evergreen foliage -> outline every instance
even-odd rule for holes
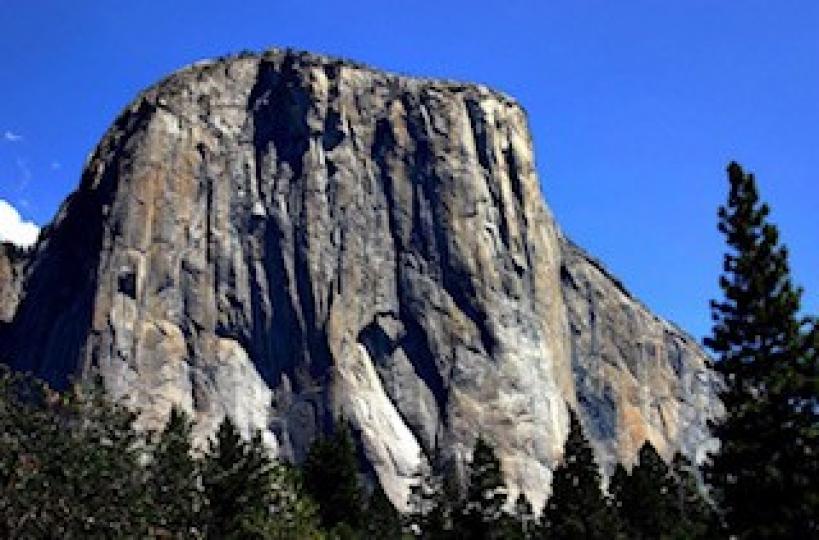
[[[471,462],[469,468],[469,476],[463,510],[455,516],[454,530],[457,538],[490,539],[501,538],[505,515],[503,509],[507,499],[507,492],[502,473],[500,462],[493,449],[486,440],[479,436],[476,441]]]
[[[679,453],[674,456],[671,467],[674,490],[674,524],[670,530],[670,537],[677,539],[689,539],[706,538],[718,536],[718,524],[716,512],[710,503],[706,499],[695,468],[688,459]]]
[[[788,262],[788,250],[780,243],[778,229],[768,221],[769,207],[761,202],[753,174],[745,174],[737,163],[728,166],[729,193],[727,203],[720,207],[718,228],[725,236],[728,247],[719,283],[725,298],[711,303],[714,325],[712,334],[704,343],[718,356],[714,368],[724,376],[725,386],[720,396],[726,409],[725,419],[714,426],[715,435],[721,440],[720,450],[713,455],[708,471],[730,532],[741,537],[807,538],[819,536],[819,494],[815,479],[818,473],[819,431],[817,399],[819,395],[817,323],[799,315],[802,290],[792,284]]]
[[[694,539],[717,538],[721,536],[716,528],[716,514],[705,497],[697,479],[696,470],[686,458],[677,453],[670,469],[650,443],[646,441],[639,453],[639,461],[628,474],[623,466],[618,464],[610,480],[609,489],[618,517],[615,528],[622,537],[632,539]]]
[[[615,471],[616,477],[612,478],[611,489],[616,501],[616,506],[623,523],[627,537],[638,539],[653,539],[660,538],[673,529],[675,522],[675,501],[676,489],[668,467],[650,443],[646,441],[639,451],[638,462],[632,469],[631,473],[624,476],[622,467]]]
[[[172,407],[168,420],[164,429],[153,442],[150,462],[147,467],[147,487],[153,512],[151,523],[155,530],[167,537],[176,538],[188,538],[198,536],[200,512],[204,502],[199,483],[199,462],[194,458],[191,437],[193,424],[187,414],[177,407]]]
[[[136,537],[146,535],[148,530],[147,501],[144,486],[144,472],[140,465],[139,436],[134,428],[135,415],[122,406],[103,398],[100,384],[75,387],[63,395],[56,394],[40,383],[25,377],[3,373],[0,377],[1,404],[0,473],[0,532],[7,538],[83,538]]]
[[[629,475],[623,464],[618,462],[615,467],[609,479],[608,491],[609,501],[615,517],[617,534],[623,537],[627,538],[626,532],[628,529],[628,525],[624,517],[623,501],[628,498],[627,492],[629,489]]]
[[[279,540],[291,539],[306,540],[311,540],[323,538],[317,504],[306,494],[300,472],[296,467],[283,463],[275,463],[272,472],[271,499],[271,507],[272,515],[267,518],[267,538]]]
[[[229,416],[224,417],[204,459],[202,480],[207,503],[205,515],[205,529],[208,538],[229,539],[264,538],[272,506],[271,493],[273,482],[273,465],[261,441],[261,435],[257,432],[250,441],[245,441]]]
[[[410,489],[407,514],[404,518],[406,531],[413,536],[430,540],[444,540],[456,538],[454,528],[456,522],[463,512],[462,497],[459,483],[453,465],[445,461],[437,451],[432,459],[432,466],[428,465],[423,455],[420,460],[422,464]]]
[[[520,493],[514,502],[512,514],[507,517],[507,525],[503,537],[504,539],[513,540],[529,540],[535,538],[537,531],[537,522],[532,505],[524,493]]]
[[[364,523],[364,497],[358,474],[358,463],[355,446],[347,423],[342,420],[331,438],[318,440],[311,446],[304,464],[304,481],[306,490],[319,506],[319,512],[322,526],[329,530],[338,527],[339,535],[348,529],[353,531],[360,530]]]
[[[76,386],[62,395],[38,381],[0,368],[0,538],[188,538],[289,540],[318,539],[327,537],[320,524],[317,505],[307,496],[298,469],[271,461],[258,433],[249,441],[244,440],[231,420],[225,418],[203,459],[198,459],[191,443],[192,422],[181,410],[173,409],[162,432],[146,436],[134,428],[136,414],[105,395],[101,383]],[[341,527],[329,533],[330,538],[360,538],[359,530]],[[394,508],[376,505],[379,515],[397,519]]]
[[[387,496],[380,484],[377,484],[369,498],[366,515],[366,525],[365,532],[367,538],[374,538],[386,540],[400,540],[402,537],[402,528],[401,517]]]
[[[410,535],[419,538],[431,538],[436,533],[442,532],[446,527],[441,518],[443,511],[439,504],[440,496],[443,492],[440,475],[435,474],[422,452],[419,460],[420,464],[411,484],[408,499],[408,512],[404,518],[405,528]]]
[[[611,539],[614,520],[609,503],[601,488],[601,473],[590,445],[583,433],[577,414],[569,407],[570,419],[570,429],[565,445],[563,462],[554,470],[552,484],[552,493],[545,506],[541,518],[543,530],[547,537],[573,539]]]

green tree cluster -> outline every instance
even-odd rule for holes
[[[196,453],[191,444],[192,423],[184,413],[174,408],[163,431],[145,436],[135,428],[136,414],[104,394],[100,384],[78,386],[60,395],[34,379],[3,370],[0,374],[0,537],[13,539],[106,538],[310,539],[322,537],[315,504],[307,497],[295,472],[269,458],[258,433],[246,442],[235,425],[226,416],[206,453]]]
[[[92,538],[145,536],[149,527],[150,502],[145,489],[146,472],[140,465],[141,450],[137,434],[133,427],[134,413],[105,399],[97,385],[75,388],[63,394],[53,392],[43,384],[24,376],[3,371],[0,375],[0,538]]]

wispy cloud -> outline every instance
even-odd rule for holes
[[[53,161],[50,166],[51,170],[56,170],[54,171],[61,169],[62,165],[61,163],[57,161]]]
[[[6,241],[22,247],[29,247],[35,243],[39,234],[39,227],[34,223],[30,221],[24,221],[17,209],[8,202],[4,200],[0,199],[0,241]]]
[[[3,139],[8,142],[14,143],[19,142],[23,140],[23,136],[15,133],[9,130],[6,130],[3,135]]]
[[[27,188],[32,178],[32,174],[31,170],[28,165],[28,160],[18,157],[16,160],[16,165],[19,172],[19,180],[17,188],[18,191],[22,191]]]

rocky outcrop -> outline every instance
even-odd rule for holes
[[[631,463],[645,440],[649,440],[667,458],[678,450],[700,462],[716,442],[709,437],[707,421],[722,414],[722,406],[714,396],[720,381],[704,364],[702,351],[694,340],[675,326],[653,314],[627,291],[624,286],[597,261],[568,240],[563,240],[561,280],[568,316],[571,345],[571,358],[578,407],[583,413],[585,430],[592,440],[600,460],[610,471],[617,462]]]
[[[604,462],[631,459],[645,436],[668,452],[680,447],[694,455],[706,440],[705,421],[716,408],[711,376],[695,343],[635,302],[602,270],[564,240],[542,200],[524,110],[510,98],[481,86],[398,76],[308,53],[277,50],[190,66],[143,93],[120,116],[87,163],[81,183],[37,244],[23,284],[25,293],[10,324],[0,331],[0,357],[60,384],[70,376],[98,368],[111,392],[141,409],[143,426],[159,425],[173,403],[193,413],[202,439],[229,413],[244,430],[262,429],[271,448],[288,459],[301,459],[312,440],[342,415],[352,423],[367,461],[393,500],[401,503],[420,460],[436,451],[463,463],[479,433],[496,445],[512,491],[524,490],[537,506],[543,501],[567,431],[566,402],[577,406]]]
[[[26,251],[10,243],[0,242],[0,325],[6,323],[12,319],[20,299],[22,278],[26,257]]]

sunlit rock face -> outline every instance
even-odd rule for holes
[[[0,325],[9,321],[13,318],[15,312],[20,299],[21,287],[27,254],[25,250],[10,243],[0,242]]]
[[[542,199],[525,114],[515,100],[481,86],[398,76],[336,59],[284,50],[197,64],[176,73],[139,95],[108,131],[86,165],[80,185],[42,235],[21,280],[11,279],[1,257],[0,357],[18,369],[31,370],[57,384],[98,369],[113,394],[142,409],[141,425],[159,426],[174,403],[194,414],[200,441],[229,413],[246,432],[261,428],[270,447],[286,459],[302,459],[311,442],[342,416],[352,424],[369,467],[395,502],[401,504],[418,464],[436,451],[463,464],[478,433],[496,445],[512,494],[523,489],[538,508],[548,493],[551,469],[560,458],[567,430],[567,403],[576,406],[604,464],[631,460],[646,437],[667,454],[679,448],[696,455],[709,440],[704,425],[718,405],[702,351],[678,329],[652,315],[601,268],[563,239]]]
[[[703,353],[694,340],[675,326],[651,313],[647,308],[629,294],[625,287],[596,260],[566,239],[561,245],[562,255],[561,281],[568,316],[571,347],[571,359],[578,407],[584,414],[584,427],[594,444],[601,462],[609,471],[618,462],[631,463],[645,440],[649,440],[667,459],[678,450],[700,462],[716,442],[709,437],[707,421],[722,415],[722,405],[714,396],[720,380],[705,367]]]

